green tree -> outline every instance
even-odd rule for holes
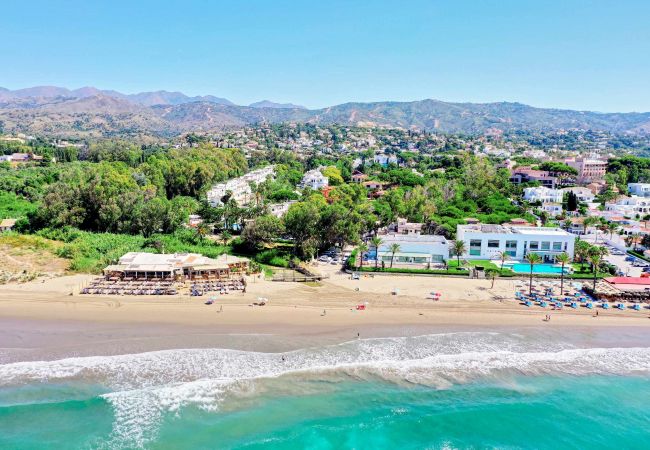
[[[281,220],[271,214],[260,216],[251,223],[247,224],[242,233],[242,239],[246,245],[252,248],[258,248],[275,240],[284,232],[284,226]]]

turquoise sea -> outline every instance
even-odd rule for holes
[[[522,334],[473,332],[394,338],[363,339],[336,345],[314,347],[283,353],[262,353],[220,349],[171,350],[128,355],[73,358],[55,361],[21,362],[0,365],[0,449],[123,448],[182,449],[211,448],[337,449],[448,448],[647,448],[650,434],[650,348],[591,348],[534,339]]]

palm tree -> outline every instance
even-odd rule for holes
[[[457,259],[457,267],[460,268],[460,258],[466,251],[465,242],[462,240],[455,240],[453,243],[453,253],[456,255]]]
[[[510,258],[510,254],[506,251],[501,251],[503,252],[499,252],[498,255],[501,261],[501,265],[500,268],[503,272],[504,262]]]
[[[232,234],[228,231],[226,230],[221,233],[221,237],[223,242],[223,245],[225,246],[227,245],[229,240],[232,238]]]
[[[196,231],[196,233],[199,238],[202,243],[204,239],[210,232],[210,228],[208,224],[204,222],[197,224]]]
[[[571,259],[568,253],[564,252],[556,256],[555,261],[561,264],[562,271],[561,274],[561,285],[560,290],[561,296],[563,293],[563,285],[565,272],[564,271],[565,265],[569,263]]]
[[[599,265],[601,264],[602,258],[601,252],[597,249],[593,249],[595,250],[589,253],[589,260],[593,267],[593,290],[595,294],[596,288],[596,284]]]
[[[393,266],[394,257],[395,253],[399,252],[401,247],[400,246],[399,244],[395,243],[394,243],[390,245],[389,250],[391,253],[391,261],[390,268],[394,267]]]
[[[595,224],[599,220],[595,217],[585,217],[583,221],[583,234],[586,235],[588,227]]]
[[[563,223],[563,226],[566,231],[569,231],[572,225],[572,221],[569,219],[565,219]]]
[[[487,276],[492,279],[491,290],[494,286],[496,277],[498,276],[500,272],[498,270],[494,269],[486,269],[485,273],[486,275]]]
[[[638,243],[640,239],[640,235],[639,233],[635,233],[631,235],[632,239],[633,247],[633,251],[637,252],[637,243]]]
[[[375,254],[376,252],[375,259],[375,268],[376,270],[378,266],[379,252],[379,248],[383,242],[383,241],[380,237],[376,236],[372,237],[374,238],[371,238],[370,242],[375,249]]]
[[[618,224],[617,224],[613,222],[609,222],[607,225],[607,230],[609,231],[610,235],[610,240],[613,239],[613,234],[618,231],[619,227]]]
[[[363,254],[367,252],[368,250],[368,246],[365,242],[361,242],[358,247],[359,254],[360,258],[360,267],[362,270],[363,266]]]
[[[529,295],[532,295],[532,289],[533,269],[535,264],[541,263],[542,259],[537,253],[531,253],[533,252],[526,254],[525,258],[528,262],[530,265],[530,270],[529,291]]]
[[[579,258],[581,263],[581,267],[583,271],[584,269],[584,264],[587,258],[591,246],[588,242],[581,240],[576,243],[575,248],[575,253]]]

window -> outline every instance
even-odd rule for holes
[[[562,249],[562,242],[553,242],[553,250],[556,251],[561,251]]]
[[[470,240],[470,246],[469,255],[474,256],[480,256],[481,254],[481,247],[482,241],[480,240]]]
[[[443,255],[431,255],[431,262],[437,262],[439,263],[444,261]]]
[[[487,248],[499,248],[499,241],[497,240],[488,240],[487,246],[489,247]]]
[[[516,250],[517,248],[517,241],[506,241],[506,249],[511,250]]]
[[[546,241],[543,241],[541,244],[541,249],[544,250],[550,250],[550,242]]]
[[[531,241],[529,244],[529,247],[531,251],[534,250],[539,250],[539,242],[535,241]]]

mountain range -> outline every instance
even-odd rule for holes
[[[447,132],[478,133],[525,130],[534,131],[589,130],[631,134],[650,134],[650,113],[607,113],[541,108],[510,102],[484,103],[453,103],[430,99],[408,102],[347,103],[313,110],[289,103],[281,104],[265,100],[245,106],[237,105],[224,98],[209,95],[192,97],[179,92],[158,91],[129,94],[89,87],[72,90],[53,86],[39,86],[17,90],[0,89],[0,131],[7,133],[23,133],[65,138],[124,137],[148,136],[153,137],[169,137],[188,132],[206,132],[238,127],[257,123],[302,122],[318,124],[339,124],[359,126],[379,126]]]

